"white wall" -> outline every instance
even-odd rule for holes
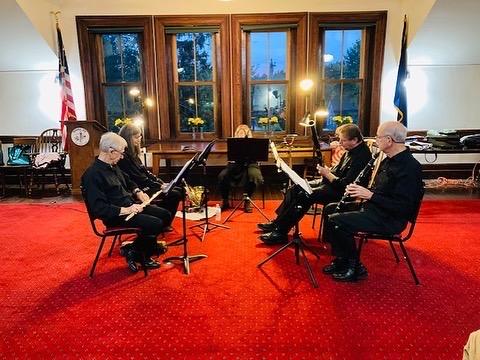
[[[447,0],[368,0],[360,2],[356,0],[298,0],[294,2],[275,0],[236,0],[229,2],[214,0],[195,1],[191,0],[174,1],[126,0],[16,0],[23,11],[22,30],[36,29],[41,50],[26,43],[23,49],[31,52],[31,56],[22,54],[21,60],[31,59],[30,68],[5,68],[0,61],[0,135],[37,134],[41,128],[58,125],[59,100],[53,75],[56,71],[56,60],[54,52],[54,21],[50,11],[61,10],[60,21],[72,78],[73,92],[79,119],[85,119],[84,91],[81,75],[75,15],[131,14],[154,15],[159,14],[238,13],[307,11],[311,12],[388,10],[388,15],[381,102],[381,121],[396,117],[392,102],[400,47],[403,16],[406,12],[410,20],[410,44],[409,51],[411,76],[410,81],[409,129],[450,128],[479,128],[474,116],[479,110],[480,102],[476,101],[480,92],[475,83],[479,75],[479,62],[454,59],[455,63],[445,63],[438,53],[466,53],[466,48],[457,48],[461,43],[443,44],[438,29],[448,32],[465,26],[465,32],[479,33],[471,30],[476,23],[472,17],[480,3],[478,0],[459,0],[454,2]],[[4,39],[10,39],[10,43],[0,43],[5,50],[0,55],[0,60],[4,59],[7,53],[18,53],[18,41],[13,43],[11,33],[19,33],[11,21],[0,21],[0,32]],[[2,0],[0,4],[0,20],[5,20],[17,16],[18,9],[11,7],[15,0]],[[51,52],[46,63],[39,71],[33,62],[46,48]],[[458,23],[463,15],[467,21],[467,25]],[[426,96],[422,98],[419,94],[422,88],[426,89]],[[15,119],[14,125],[10,119]]]

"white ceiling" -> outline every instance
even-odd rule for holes
[[[480,64],[480,49],[478,37],[480,33],[480,0],[437,0],[422,26],[415,35],[409,47],[409,65],[447,65]],[[0,67],[0,71],[20,71],[51,70],[56,68],[58,61],[55,54],[41,35],[35,28],[15,0],[0,0],[0,7]]]

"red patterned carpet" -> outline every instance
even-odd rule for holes
[[[415,286],[405,263],[396,264],[387,244],[371,242],[366,245],[363,260],[370,272],[368,279],[352,284],[336,283],[321,273],[321,267],[329,262],[330,256],[316,244],[316,234],[311,228],[311,217],[304,218],[302,229],[306,240],[321,252],[320,260],[309,257],[319,283],[319,289],[312,288],[304,268],[295,264],[293,251],[286,251],[259,270],[255,265],[273,251],[258,242],[255,224],[263,219],[257,212],[235,216],[228,230],[213,230],[203,243],[189,235],[189,254],[207,253],[208,258],[191,264],[191,275],[184,275],[180,266],[164,266],[144,278],[142,273],[131,275],[117,249],[112,257],[101,256],[94,280],[86,277],[98,243],[90,228],[83,205],[79,203],[56,205],[0,205],[2,269],[0,275],[0,358],[98,358],[107,359],[130,358],[223,358],[390,359],[459,359],[470,332],[480,328],[480,248],[479,244],[480,200],[459,201],[424,201],[414,238],[407,245],[421,282],[421,286]],[[181,247],[170,248],[168,255],[181,254]],[[271,201],[266,212],[270,216],[276,203]],[[173,231],[166,240],[174,240],[180,235]],[[182,223],[177,219],[175,225],[178,230]]]

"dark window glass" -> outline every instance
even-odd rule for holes
[[[248,56],[250,63],[250,73],[248,77],[249,84],[250,110],[250,126],[253,131],[285,131],[286,125],[285,113],[286,115],[288,81],[287,76],[288,63],[287,65],[288,34],[287,31],[275,31],[271,32],[250,32],[249,45],[250,52]]]
[[[140,37],[139,33],[115,33],[101,35],[103,55],[103,87],[104,103],[108,129],[114,131],[118,131],[118,127],[114,125],[116,119],[128,118],[133,118],[137,117],[143,120],[143,108],[140,100],[142,96],[133,97],[129,92],[132,88],[143,89],[141,66]]]
[[[214,58],[213,33],[207,32],[200,33],[182,33],[176,34],[176,49],[177,77],[178,109],[180,128],[180,132],[191,132],[193,129],[188,120],[191,118],[201,118],[203,122],[200,126],[203,131],[208,132],[215,132],[215,99],[214,94],[216,86],[214,75],[214,65],[212,59]]]
[[[322,62],[324,90],[324,95],[329,114],[324,127],[327,130],[334,130],[337,125],[334,120],[335,117],[351,117],[353,122],[358,124],[360,115],[361,97],[363,82],[361,67],[364,61],[362,58],[362,48],[363,34],[364,30],[358,29],[335,29],[335,30],[324,30],[324,49]]]

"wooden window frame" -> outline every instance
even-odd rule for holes
[[[151,16],[76,16],[79,47],[84,86],[86,113],[87,120],[95,120],[105,126],[107,125],[104,110],[103,91],[101,78],[102,70],[95,42],[96,35],[104,29],[107,34],[109,29],[121,30],[123,29],[127,30],[133,28],[140,29],[139,33],[142,33],[142,71],[144,78],[144,97],[153,97],[155,93],[155,80],[153,26]],[[145,141],[148,143],[158,138],[157,107],[146,107],[144,112],[145,120]]]
[[[173,67],[172,44],[167,43],[166,27],[199,27],[218,26],[219,30],[218,36],[214,36],[215,42],[215,51],[217,92],[214,96],[216,108],[215,112],[216,116],[215,133],[206,134],[205,138],[226,137],[231,133],[230,98],[230,53],[229,40],[230,36],[229,21],[229,15],[167,15],[163,16],[155,16],[154,21],[157,69],[157,100],[159,104],[159,123],[160,127],[159,131],[160,139],[173,139],[184,140],[192,137],[186,133],[180,133],[176,106],[176,90],[172,71]]]
[[[306,76],[306,60],[305,62],[307,48],[306,43],[307,13],[271,13],[265,14],[232,15],[232,68],[233,72],[232,97],[236,100],[233,104],[233,128],[245,123],[249,105],[247,82],[247,77],[249,73],[247,66],[247,48],[246,33],[242,30],[242,26],[251,25],[271,25],[296,24],[295,29],[291,31],[290,48],[287,55],[288,59],[288,66],[290,70],[287,76],[290,86],[288,89],[288,102],[286,132],[294,132],[301,133],[301,127],[296,120],[303,116],[304,108],[304,95],[296,90],[298,82]]]
[[[320,50],[322,46],[320,38],[320,25],[322,24],[334,26],[340,24],[371,24],[372,27],[367,31],[364,48],[370,52],[372,56],[365,58],[366,62],[364,70],[364,84],[362,98],[362,102],[359,114],[362,113],[363,118],[359,119],[360,123],[359,125],[362,131],[365,136],[373,136],[379,124],[380,114],[381,88],[381,82],[384,58],[384,50],[386,29],[387,11],[380,11],[376,12],[355,12],[333,13],[310,13],[309,25],[309,52],[310,56],[308,62],[309,72],[312,79],[319,79],[319,62]],[[318,91],[318,86],[315,86],[315,93],[311,100],[310,109],[323,98],[323,94]]]

